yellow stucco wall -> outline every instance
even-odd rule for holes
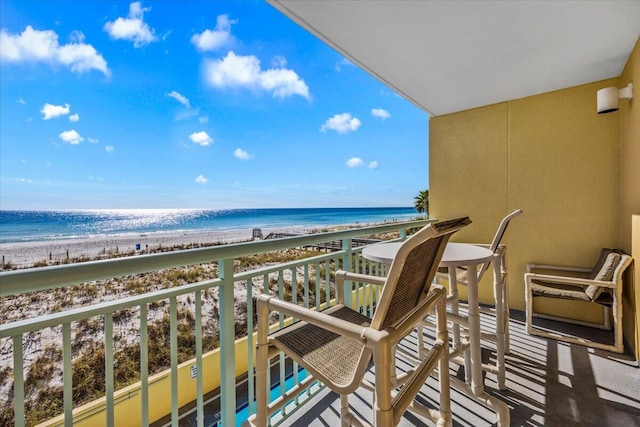
[[[442,219],[463,215],[469,215],[474,223],[453,237],[454,241],[489,242],[502,218],[514,209],[521,208],[525,213],[513,220],[504,241],[508,246],[508,272],[512,308],[524,310],[524,289],[523,276],[527,262],[581,266],[589,266],[597,259],[600,247],[619,246],[619,119],[617,114],[596,115],[596,93],[599,88],[618,84],[618,78],[589,84],[434,118],[430,122],[430,204],[432,216]],[[481,302],[492,302],[491,276],[486,274],[480,292]],[[577,316],[586,310],[578,304],[572,304],[571,314],[563,307],[564,313]],[[587,319],[600,313],[587,310]],[[547,304],[542,311],[555,309]]]
[[[635,354],[636,360],[640,360],[640,317],[639,313],[640,307],[640,291],[637,287],[640,282],[640,215],[633,215],[632,220],[632,243],[631,252],[634,258],[635,274],[627,278],[625,285],[625,292],[623,295],[623,300],[624,304],[623,309],[626,314],[623,321],[625,336]]]
[[[634,85],[634,99],[628,100],[620,100],[620,109],[618,113],[620,117],[621,177],[621,234],[620,239],[622,248],[629,252],[631,251],[631,223],[633,214],[640,214],[640,38],[638,38],[634,49],[619,79],[620,87],[624,87],[632,81]]]
[[[138,382],[115,392],[114,396],[115,404],[114,408],[115,426],[140,426],[141,396],[140,383]],[[170,370],[149,377],[149,418],[152,423],[171,412],[171,389]],[[87,427],[106,424],[106,398],[103,397],[74,409],[74,426]],[[191,377],[191,369],[195,364],[195,360],[191,360],[178,365],[178,395],[180,408],[196,399],[196,380]],[[203,388],[206,394],[220,385],[220,357],[219,348],[203,355]],[[236,377],[247,372],[248,360],[247,337],[236,340],[236,356],[235,365]],[[42,423],[37,427],[58,427],[64,425],[64,416],[62,415]]]
[[[631,219],[640,212],[640,48],[640,37],[620,77],[430,119],[430,198],[431,216],[442,219],[469,214],[474,223],[454,237],[454,241],[489,242],[502,216],[519,207],[525,214],[514,220],[505,239],[508,246],[508,269],[512,308],[524,309],[524,287],[522,278],[527,262],[588,266],[595,261],[600,247],[619,247],[640,260],[640,219]],[[640,359],[640,292],[635,287],[632,275],[625,280],[623,321],[626,340],[634,347],[636,359]],[[621,100],[619,112],[602,115],[595,114],[597,90],[609,86],[625,87],[630,81],[635,84],[635,100]],[[547,301],[538,310],[558,313],[595,321],[601,313],[587,304],[562,301]],[[490,277],[484,277],[480,293],[481,301],[490,303],[492,299]],[[635,262],[635,277],[640,278],[640,262]]]
[[[621,100],[619,113],[620,119],[620,178],[621,182],[620,199],[620,246],[627,252],[632,254],[635,260],[635,284],[632,277],[626,277],[623,295],[623,304],[624,315],[623,320],[625,336],[635,352],[636,359],[640,360],[640,292],[637,288],[640,278],[640,216],[640,162],[640,37],[619,79],[620,87],[625,87],[630,81],[634,83],[635,100]]]

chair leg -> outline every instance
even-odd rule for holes
[[[465,383],[469,385],[471,385],[471,361],[470,350],[467,348],[464,352],[464,365]]]
[[[451,313],[457,315],[459,314],[459,295],[457,283],[457,276],[456,267],[449,267],[448,271],[449,277],[449,292],[450,296],[449,301]],[[452,323],[452,346],[455,351],[459,351],[461,347],[460,326],[457,322]],[[469,371],[465,370],[465,380],[469,380]]]
[[[605,330],[610,330],[612,329],[611,320],[611,308],[607,306],[603,306],[603,326]]]
[[[394,389],[395,388],[399,385],[398,384],[397,371],[395,362],[396,358],[396,346],[393,346],[391,350],[391,359],[393,362],[391,368],[390,376],[391,376],[390,383]]]
[[[623,332],[623,325],[622,321],[623,313],[622,294],[619,290],[615,290],[614,299],[612,307],[613,315],[613,320],[614,324],[613,327],[615,336],[614,339],[614,351],[620,353],[624,353]]]
[[[340,395],[341,403],[341,408],[340,412],[341,424],[342,427],[348,427],[352,424],[349,420],[350,416],[349,408],[348,395]]]
[[[437,338],[443,342],[445,346],[445,351],[439,361],[438,370],[440,398],[440,418],[437,423],[438,427],[450,427],[452,424],[452,417],[450,397],[449,359],[448,356],[448,327],[446,319],[446,295],[438,304],[436,309],[437,319]]]
[[[267,357],[266,355],[267,351],[261,351],[261,347],[267,347],[266,345],[264,346],[258,346],[257,350],[256,373],[256,400],[257,408],[256,425],[259,427],[267,427],[267,407],[268,403],[267,398],[267,391],[268,386],[267,381],[267,370],[261,357]]]
[[[506,389],[505,380],[505,334],[504,327],[505,323],[503,301],[504,291],[504,285],[501,258],[498,258],[498,260],[494,261],[494,295],[496,316],[495,318],[496,328],[495,332],[496,336],[496,368],[498,369],[497,378],[498,388],[502,390]]]
[[[378,342],[376,347],[373,352],[373,356],[375,368],[375,402],[373,406],[375,427],[387,427],[393,425],[393,413],[391,391],[391,376],[392,370],[395,364],[395,360],[392,360],[392,349],[389,340],[387,339]]]
[[[424,349],[424,321],[422,321],[416,326],[417,340],[417,352],[419,359],[423,359],[424,357],[425,350]]]
[[[510,354],[510,346],[509,323],[510,313],[509,288],[507,278],[506,265],[504,264],[505,260],[503,258],[502,275],[502,281],[503,285],[502,289],[503,293],[503,306],[504,318],[503,316],[504,324],[504,350],[505,354]]]
[[[526,327],[527,333],[532,334],[533,305],[533,297],[528,280],[525,276],[525,305],[526,323]]]

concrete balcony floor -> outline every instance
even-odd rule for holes
[[[548,339],[530,336],[525,331],[523,312],[512,311],[510,320],[511,352],[506,357],[506,380],[507,390],[498,390],[494,373],[486,373],[484,390],[506,402],[510,406],[511,426],[640,426],[640,368],[628,350],[622,355]],[[339,396],[325,388],[279,426],[339,426]],[[495,414],[457,391],[452,389],[453,426],[490,426],[496,423]],[[357,413],[367,421],[371,420],[371,393],[362,389],[350,397],[350,403]],[[612,335],[611,333],[544,320],[536,319],[535,324],[580,335]],[[418,399],[421,403],[437,407],[437,382],[431,377],[422,389]],[[407,412],[400,425],[405,426],[433,425],[431,422]],[[495,362],[495,348],[491,343],[483,341],[483,361]],[[492,315],[484,313],[481,317],[483,330],[490,331],[494,319]],[[451,363],[450,374],[464,380],[464,368]],[[403,343],[409,348],[415,348],[416,336],[410,336]],[[409,367],[399,354],[398,369]]]

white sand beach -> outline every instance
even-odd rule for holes
[[[9,264],[14,267],[24,268],[45,260],[60,261],[67,258],[76,259],[81,257],[94,258],[101,254],[116,253],[128,253],[156,249],[161,246],[170,247],[180,245],[226,243],[246,241],[253,239],[252,229],[234,229],[221,231],[173,232],[161,232],[135,235],[117,236],[99,236],[88,238],[12,243],[0,243],[0,255],[4,264]],[[314,227],[292,227],[287,228],[261,228],[262,233],[265,237],[270,233],[288,233],[305,234],[318,229]]]

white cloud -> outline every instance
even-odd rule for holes
[[[203,116],[199,117],[198,122],[204,124],[202,123],[207,123],[209,120],[208,116]]]
[[[108,153],[110,153],[114,151],[116,149],[112,146],[109,145],[105,146],[105,151]]]
[[[259,59],[253,55],[243,56],[237,55],[231,50],[222,60],[205,60],[205,79],[208,84],[216,88],[235,87],[243,87],[258,90],[270,91],[274,97],[283,98],[296,95],[309,99],[309,89],[305,82],[292,69],[280,68],[273,68],[262,71]]]
[[[87,139],[89,143],[94,143],[94,144],[99,142],[99,139],[95,138],[88,137]]]
[[[390,118],[391,116],[389,112],[383,109],[377,108],[371,109],[371,113],[374,117],[379,118],[384,120]]]
[[[364,163],[362,159],[358,157],[354,157],[346,161],[346,165],[351,168],[353,168],[360,167],[364,165]]]
[[[177,113],[176,113],[174,121],[179,121],[187,119],[196,116],[200,113],[200,109],[194,109],[188,108],[184,110]]]
[[[25,105],[26,103],[26,101],[22,98],[20,98],[16,101],[20,104]]]
[[[191,108],[191,106],[189,100],[184,96],[175,90],[171,92],[166,95],[176,100],[180,103],[187,108]]]
[[[242,160],[247,160],[251,158],[251,155],[246,151],[240,148],[237,148],[234,152],[234,157],[235,157]]]
[[[272,91],[274,97],[283,98],[297,94],[309,100],[309,89],[305,82],[292,70],[281,68],[267,70],[261,73],[260,83],[261,87],[269,91]]]
[[[361,121],[357,118],[353,117],[350,113],[344,113],[340,114],[337,114],[327,120],[320,129],[321,132],[325,132],[329,129],[330,130],[335,130],[336,132],[345,134],[352,131],[356,131],[361,125]]]
[[[233,41],[233,37],[231,34],[231,25],[240,22],[237,20],[229,20],[228,15],[224,14],[219,16],[218,14],[216,26],[213,30],[206,29],[200,34],[197,33],[192,36],[191,43],[195,45],[198,50],[202,52],[209,51],[214,51],[229,45]]]
[[[173,92],[167,93],[167,97],[168,96],[176,100],[185,107],[185,109],[176,113],[174,121],[179,121],[191,118],[200,114],[200,108],[193,108],[188,98],[178,92],[174,90]]]
[[[109,77],[110,71],[104,58],[91,45],[78,41],[63,45],[59,45],[57,33],[51,30],[40,31],[28,26],[21,34],[11,34],[3,28],[0,33],[0,61],[5,62],[13,62],[17,63],[28,62],[45,62],[51,64],[61,64],[70,68],[72,72],[82,72],[94,69],[100,71]]]
[[[201,132],[196,132],[191,134],[189,137],[192,141],[194,143],[203,146],[207,146],[214,142],[214,140],[204,131],[199,131]]]
[[[112,39],[120,39],[133,41],[135,48],[142,47],[159,39],[154,35],[154,31],[148,24],[143,21],[144,16],[144,12],[148,12],[152,8],[142,8],[141,2],[134,2],[130,4],[128,18],[118,17],[115,21],[106,23],[103,28],[109,34]]]
[[[75,122],[79,121],[79,116],[76,112],[75,114],[73,114],[68,117],[71,122]]]
[[[108,69],[104,60],[91,45],[83,44],[66,44],[68,45],[61,46],[58,53],[58,58],[60,62],[70,67],[73,72],[81,72],[92,69],[96,69],[101,71],[106,75],[110,75],[110,71]]]
[[[368,168],[371,169],[377,169],[378,167],[379,166],[377,161],[373,161],[369,163]]]
[[[43,120],[47,120],[61,116],[69,114],[70,110],[70,105],[66,104],[62,106],[53,105],[46,102],[40,111],[43,115]]]
[[[209,180],[201,174],[194,180],[197,183],[205,185],[206,184],[210,181]]]
[[[349,68],[351,68],[355,66],[353,63],[346,58],[343,57],[335,66],[336,71],[340,72],[344,69]]]
[[[25,178],[18,178],[17,180],[18,182],[30,184],[32,181],[31,179]]]
[[[69,131],[65,131],[59,134],[60,139],[72,145],[76,145],[81,143],[85,139],[75,130],[71,130]]]

